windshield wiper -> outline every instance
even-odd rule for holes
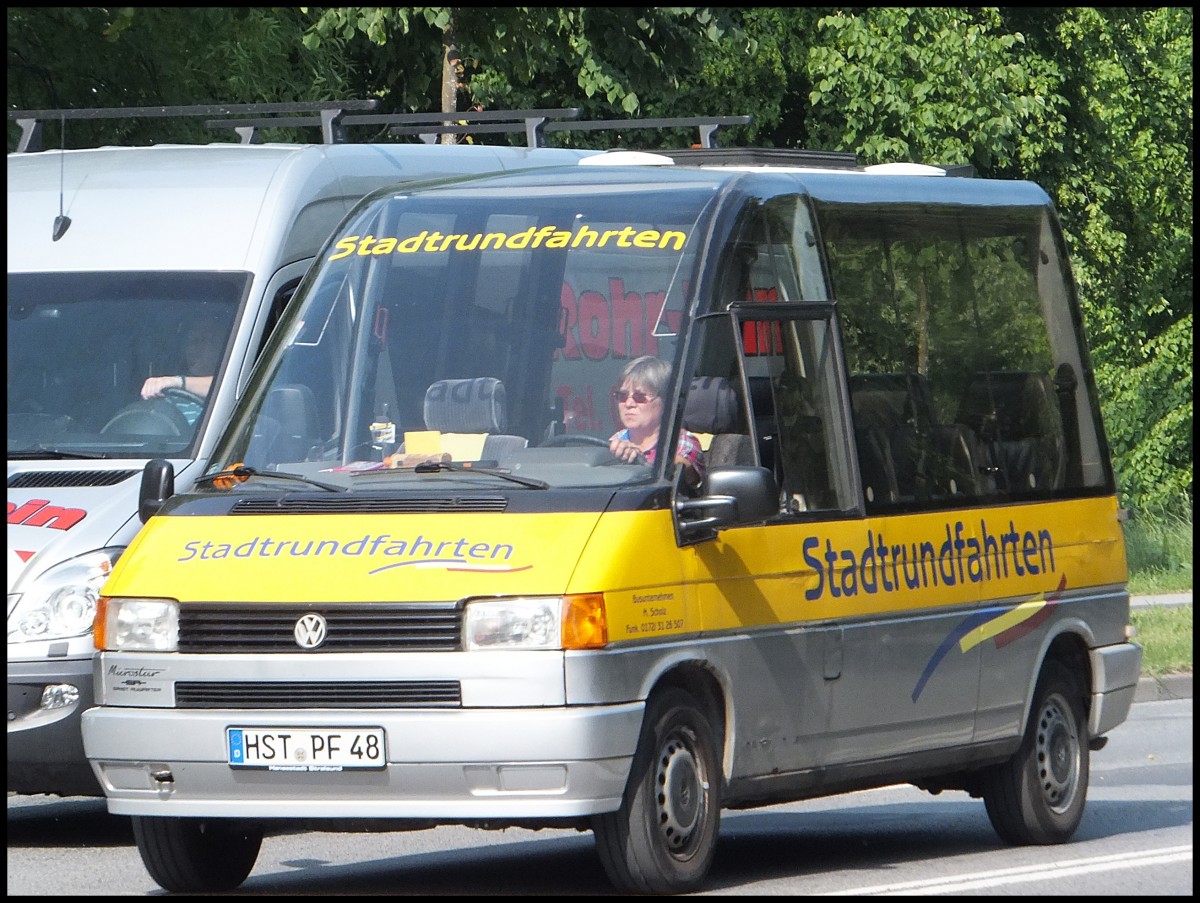
[[[537,479],[515,475],[508,471],[489,467],[475,467],[453,462],[437,461],[425,461],[415,465],[411,471],[420,474],[436,473],[442,471],[447,471],[457,473],[477,473],[493,476],[531,488],[538,489],[550,489],[550,484]],[[354,477],[370,475],[375,476],[388,472],[391,468],[383,470],[378,469],[366,471],[353,475]]]
[[[94,460],[105,459],[109,457],[108,453],[94,452],[69,451],[53,448],[39,447],[36,449],[30,450],[12,451],[8,452],[8,458],[15,460],[34,460],[42,458],[59,459],[79,459]]]
[[[231,478],[240,482],[250,477],[269,477],[295,481],[333,492],[343,492],[347,491],[346,487],[336,485],[319,481],[295,473],[276,471],[262,471],[243,464],[211,474],[202,476],[196,480],[197,485],[203,483],[211,483],[223,478]]]

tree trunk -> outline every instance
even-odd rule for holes
[[[457,92],[461,62],[456,38],[454,14],[451,10],[450,19],[443,31],[443,54],[441,100],[441,112],[446,113],[457,113]],[[456,144],[457,135],[447,133],[441,136],[441,144]]]

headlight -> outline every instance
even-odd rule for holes
[[[607,629],[603,594],[579,595],[544,597],[517,597],[471,601],[465,607],[463,627],[463,646],[465,650],[522,649],[569,649],[598,648],[607,644]]]
[[[95,642],[98,649],[117,651],[140,651],[173,652],[178,650],[178,602],[166,599],[109,598],[100,598],[96,619]]]
[[[9,617],[7,639],[8,643],[55,640],[85,635],[91,631],[100,589],[124,548],[101,549],[58,564],[40,575],[21,596]]]

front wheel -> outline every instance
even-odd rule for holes
[[[983,796],[989,818],[1000,837],[1008,843],[1019,845],[1063,843],[1070,838],[1081,821],[1086,800],[1090,764],[1083,691],[1074,675],[1060,661],[1046,663],[1035,690],[1033,706],[1021,745],[1010,760],[989,770],[984,776]]]
[[[717,738],[711,722],[690,694],[671,687],[653,695],[648,703],[641,735],[621,807],[615,812],[595,817],[593,821],[597,850],[607,875],[616,888],[627,893],[681,893],[697,889],[706,876],[714,856],[719,827],[721,778]]]
[[[258,856],[263,836],[262,827],[254,823],[227,819],[147,817],[134,816],[131,821],[138,850],[150,876],[167,891],[182,893],[203,893],[230,890],[240,885],[250,873]]]

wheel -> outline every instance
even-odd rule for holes
[[[263,836],[262,827],[256,823],[230,819],[147,817],[133,816],[132,823],[134,837],[143,862],[151,877],[167,891],[181,893],[200,893],[230,890],[240,885],[250,873],[258,856]]]
[[[1063,843],[1070,838],[1080,823],[1086,801],[1090,763],[1083,692],[1075,676],[1060,662],[1050,661],[1044,667],[1035,690],[1033,709],[1020,747],[1010,760],[989,770],[984,776],[982,791],[989,818],[1000,837],[1008,843],[1019,845]]]
[[[643,727],[620,809],[594,818],[593,825],[597,850],[608,877],[615,887],[625,893],[681,893],[697,889],[705,878],[713,860],[719,828],[721,775],[717,740],[712,724],[692,697],[681,689],[669,688],[653,695],[647,706]]]

